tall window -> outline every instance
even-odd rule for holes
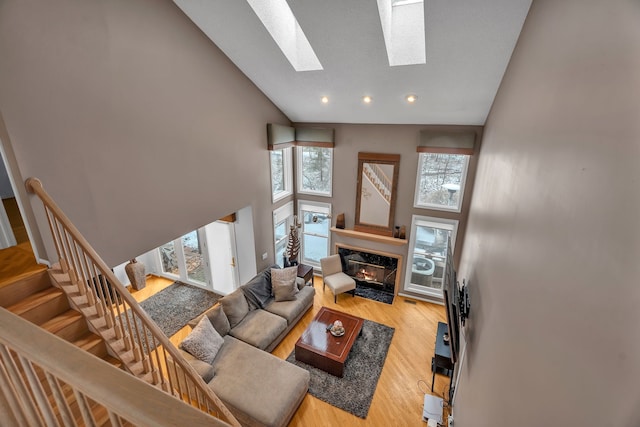
[[[332,196],[332,180],[333,148],[309,146],[299,146],[297,149],[297,179],[298,193],[328,196]]]
[[[449,241],[453,245],[456,237],[458,221],[440,218],[413,215],[410,238],[409,255],[405,277],[404,290],[410,292],[441,299],[443,298],[442,289],[443,281],[447,259],[447,253]]]
[[[326,203],[306,201],[298,201],[298,217],[301,224],[301,251],[300,262],[320,268],[320,259],[324,257],[328,256],[330,243],[331,205]]]
[[[465,182],[469,159],[469,155],[432,153],[420,153],[415,195],[415,207],[460,212],[461,208]]]
[[[272,201],[275,202],[287,196],[292,194],[292,148],[285,148],[283,149],[270,151],[271,178],[272,194]]]
[[[293,221],[293,202],[288,202],[288,203],[273,211],[274,239],[275,261],[280,267],[284,267],[284,261],[285,251],[288,239],[289,228]]]

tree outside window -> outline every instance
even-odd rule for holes
[[[270,151],[271,180],[272,192],[272,201],[275,202],[291,194],[292,194],[292,173],[291,148]]]
[[[468,155],[445,154],[435,153],[420,153],[415,201],[416,207],[446,210],[460,211],[464,189],[464,183],[469,159]]]
[[[298,192],[308,194],[313,194],[331,196],[332,192],[332,148],[317,147],[309,146],[300,146],[297,151],[298,167]]]

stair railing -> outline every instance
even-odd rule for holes
[[[130,373],[186,402],[235,426],[241,425],[154,322],[139,305],[106,264],[44,189],[39,179],[32,177],[26,180],[26,189],[40,198],[43,203],[64,279],[73,290],[69,292],[66,286],[61,286],[71,301],[81,312]],[[60,281],[53,274],[54,281]]]
[[[230,425],[169,395],[42,329],[3,308],[0,308],[0,426],[90,426],[99,425],[122,426],[169,426],[186,425],[228,426]]]
[[[384,199],[389,204],[391,200],[391,181],[384,172],[378,165],[365,163],[363,169],[365,175],[377,191]]]

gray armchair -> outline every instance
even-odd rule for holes
[[[337,295],[343,293],[351,291],[352,294],[355,298],[355,291],[356,285],[355,280],[342,271],[342,265],[339,254],[336,254],[320,259],[323,279],[323,292],[327,284],[334,295],[334,303],[337,303]]]

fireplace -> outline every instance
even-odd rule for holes
[[[401,256],[396,254],[383,253],[364,248],[360,248],[337,244],[336,247],[341,259],[344,272],[355,280],[359,286],[369,287],[375,289],[394,295],[398,284]]]

